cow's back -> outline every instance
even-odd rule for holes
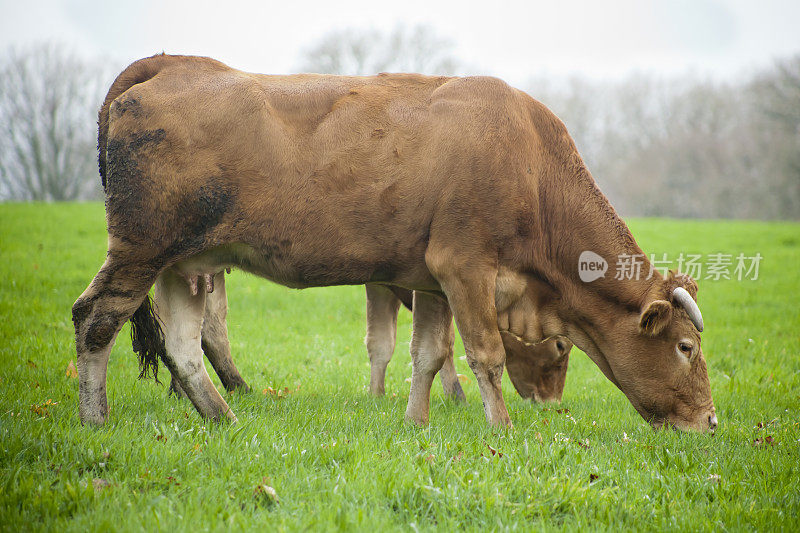
[[[199,220],[194,224],[210,234],[205,243],[245,243],[277,262],[275,280],[304,284],[357,283],[419,278],[431,229],[439,219],[451,232],[480,222],[496,235],[516,232],[519,189],[532,181],[524,172],[535,137],[525,95],[492,78],[451,78],[401,74],[355,77],[316,75],[274,76],[250,74],[198,60],[172,62],[149,81],[136,85],[117,98],[111,108],[109,140],[147,138],[150,144],[142,147],[137,164],[147,175],[145,195],[178,198],[155,206],[166,225],[178,225],[187,214],[167,212],[175,202],[189,212],[212,208],[215,224],[213,228]],[[166,226],[153,232],[171,233]]]

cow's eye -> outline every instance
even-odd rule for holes
[[[687,357],[691,356],[692,350],[692,346],[690,343],[681,341],[683,342],[678,343],[677,347],[680,353]]]

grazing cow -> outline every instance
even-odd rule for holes
[[[587,250],[613,264],[620,256],[640,258],[644,273],[651,267],[629,230],[594,183],[562,121],[529,96],[490,76],[458,78],[399,74],[358,77],[319,75],[269,76],[241,72],[209,58],[158,55],[135,62],[117,76],[106,97],[99,116],[100,171],[106,197],[108,252],[103,266],[73,307],[80,389],[79,410],[82,422],[102,424],[107,420],[106,370],[110,349],[122,325],[131,318],[144,373],[155,369],[160,355],[200,413],[209,419],[236,418],[206,374],[200,339],[207,295],[215,275],[231,265],[291,287],[378,283],[413,289],[412,380],[406,418],[420,425],[428,422],[431,383],[447,357],[454,316],[491,425],[511,425],[500,386],[505,360],[501,330],[532,343],[562,334],[584,351],[651,425],[707,431],[717,424],[700,338],[703,324],[696,300],[697,283],[684,275],[606,276],[583,282],[578,269],[579,257]],[[158,322],[146,293],[155,282],[160,295]]]
[[[573,344],[565,337],[556,337],[534,345],[528,345],[509,333],[503,333],[503,342],[506,355],[506,365],[511,381],[520,396],[539,402],[560,401],[565,383],[569,353]],[[397,287],[368,284],[366,288],[367,300],[367,335],[365,340],[371,364],[370,392],[375,395],[384,395],[385,370],[394,353],[397,315],[400,303],[412,310],[413,291]],[[449,333],[450,342],[444,362],[439,374],[445,394],[456,399],[463,399],[464,395],[459,384],[453,361],[454,330]]]
[[[503,332],[503,341],[506,352],[506,364],[510,379],[520,396],[538,402],[560,401],[565,383],[569,355],[572,345],[568,339],[562,337],[554,338],[532,346],[526,344],[508,332]],[[367,302],[367,336],[365,340],[371,364],[370,392],[378,397],[385,393],[385,370],[395,350],[397,315],[401,303],[411,310],[413,292],[406,289],[367,284],[366,288]],[[224,273],[220,272],[214,278],[214,290],[206,295],[206,305],[201,334],[201,344],[203,350],[227,391],[249,389],[232,360],[226,325],[227,301]],[[453,359],[453,335],[447,355],[439,374],[445,394],[452,399],[463,401],[465,396],[459,382]],[[184,397],[184,392],[177,377],[172,375],[169,392]],[[154,303],[157,310],[159,302],[157,297]]]

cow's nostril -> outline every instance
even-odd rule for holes
[[[709,415],[708,420],[709,427],[712,431],[713,430],[717,427],[717,418],[715,414],[711,414],[713,415]]]

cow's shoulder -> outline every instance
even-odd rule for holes
[[[433,122],[439,124],[453,124],[459,132],[463,132],[462,137],[474,137],[473,140],[494,141],[483,145],[486,150],[492,151],[497,149],[497,144],[520,146],[534,142],[541,137],[539,133],[540,126],[543,122],[552,123],[554,118],[547,118],[548,110],[528,95],[497,78],[486,76],[476,76],[452,79],[438,88],[431,94],[430,109]]]
[[[436,88],[431,95],[431,104],[454,104],[481,107],[489,105],[500,106],[507,105],[517,97],[517,91],[501,79],[489,76],[452,77]]]

